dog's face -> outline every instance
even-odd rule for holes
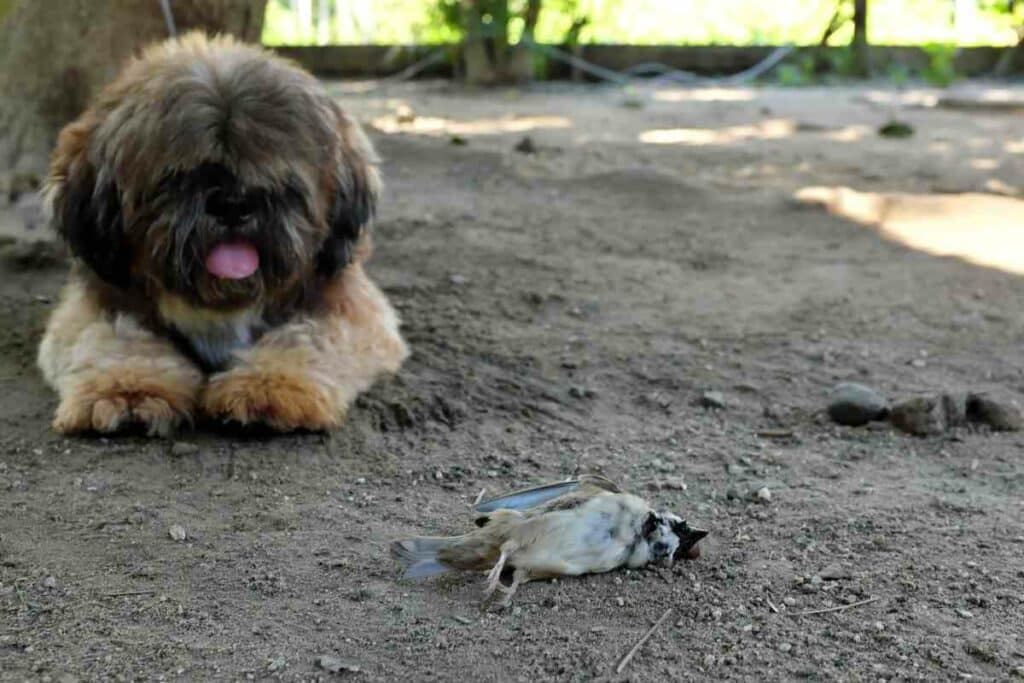
[[[329,277],[347,264],[362,229],[372,217],[379,185],[373,150],[359,128],[348,120],[311,75],[263,51],[227,40],[191,36],[150,49],[105,90],[90,109],[61,133],[51,166],[46,198],[55,224],[75,255],[103,280],[117,288],[138,290],[147,297],[176,296],[197,307],[223,310],[243,308],[280,295],[314,279]]]

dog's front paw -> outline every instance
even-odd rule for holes
[[[169,436],[181,423],[190,422],[195,399],[195,386],[188,383],[177,383],[167,380],[144,380],[113,371],[109,376],[87,380],[74,385],[62,397],[52,425],[61,434],[75,434],[87,432],[111,433],[132,428],[141,428],[148,436]]]
[[[233,422],[244,426],[262,423],[279,431],[309,430],[318,431],[328,430],[340,425],[345,415],[344,406],[337,406],[326,391],[314,379],[299,373],[269,372],[240,368],[214,376],[206,387],[201,400],[201,408],[207,416],[226,422]]]

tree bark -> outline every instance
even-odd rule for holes
[[[471,85],[490,85],[528,81],[532,75],[532,54],[525,40],[515,45],[509,45],[508,22],[511,16],[508,7],[508,0],[463,0],[463,27],[465,34],[463,45],[463,58],[465,66],[465,80]],[[524,39],[531,39],[537,18],[541,10],[541,0],[529,0],[524,15]],[[488,24],[483,21],[485,14],[491,18]]]
[[[35,188],[45,173],[49,152],[61,127],[81,112],[95,92],[114,76],[122,64],[146,44],[169,37],[169,32],[158,0],[0,0],[0,192],[7,197]],[[174,0],[170,3],[178,32],[201,28],[212,33],[231,33],[255,43],[261,35],[266,0]]]
[[[867,77],[871,75],[871,68],[867,30],[868,8],[868,0],[854,0],[854,30],[853,45],[855,61],[855,68],[860,76]]]

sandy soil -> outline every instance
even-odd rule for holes
[[[168,441],[58,438],[48,426],[55,402],[34,369],[34,348],[64,273],[42,259],[4,258],[0,275],[0,680],[305,680],[334,677],[315,664],[322,654],[349,659],[361,669],[352,680],[1005,680],[1024,671],[1024,435],[964,428],[932,440],[909,437],[887,427],[837,428],[821,414],[828,388],[840,379],[868,383],[894,398],[932,390],[988,389],[1024,393],[1022,249],[1017,194],[1024,182],[1024,125],[1019,113],[933,108],[934,92],[859,89],[623,91],[559,87],[472,94],[436,82],[412,85],[332,84],[347,107],[373,128],[388,178],[372,271],[400,310],[415,354],[402,374],[363,397],[340,433],[260,439],[198,431]],[[467,505],[483,489],[493,492],[596,470],[711,529],[702,559],[662,572],[626,572],[527,585],[508,611],[479,613],[480,577],[465,575],[414,585],[399,583],[386,543],[408,533],[455,533],[468,527]],[[872,195],[837,216],[793,200],[802,188],[841,186]],[[614,664],[668,606],[675,611],[619,677]],[[916,126],[910,139],[880,138],[874,130],[894,115]],[[815,616],[798,613],[873,599],[871,603]],[[721,392],[725,409],[701,407],[705,391]],[[525,134],[537,148],[531,155],[513,150]],[[749,493],[767,485],[772,501],[755,503]],[[186,541],[171,539],[172,524],[185,528]],[[986,247],[969,236],[985,226]]]

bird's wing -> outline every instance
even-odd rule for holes
[[[599,491],[620,492],[619,488],[615,483],[600,475],[589,474],[575,479],[533,487],[521,489],[480,503],[473,507],[476,513],[488,513],[500,509],[526,510],[540,506],[567,495],[586,489],[596,489],[590,495]]]

